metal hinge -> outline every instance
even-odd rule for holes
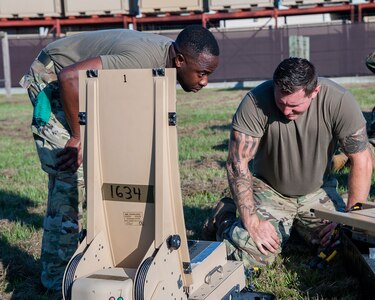
[[[168,114],[168,118],[169,126],[176,126],[177,122],[177,116],[176,112],[169,112]]]
[[[153,68],[152,71],[154,77],[161,76],[165,76],[165,69],[163,68]]]
[[[86,125],[86,112],[79,112],[78,114],[79,120],[79,124],[82,125]]]
[[[190,262],[183,262],[183,270],[185,274],[190,274],[192,273],[192,269],[191,264]]]
[[[90,78],[94,78],[98,77],[98,70],[87,70],[86,73],[87,77]]]

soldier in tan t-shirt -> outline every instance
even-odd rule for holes
[[[49,175],[47,212],[43,224],[43,236],[41,256],[42,269],[41,280],[44,287],[61,295],[61,285],[65,267],[77,246],[84,186],[82,170],[82,155],[78,117],[78,70],[97,69],[121,69],[176,68],[177,79],[182,88],[188,92],[196,92],[208,84],[208,77],[218,66],[219,49],[216,39],[209,30],[197,25],[190,25],[180,32],[175,41],[161,35],[122,29],[105,30],[80,33],[54,41],[43,49],[31,66],[29,73],[22,78],[21,85],[27,89],[34,108],[32,130],[42,168]]]
[[[308,241],[326,246],[335,224],[327,225],[310,212],[310,208],[320,205],[332,210],[348,210],[358,202],[365,202],[369,193],[372,170],[371,158],[366,131],[366,124],[361,111],[354,97],[343,87],[325,78],[318,78],[314,67],[309,61],[299,58],[290,58],[281,62],[274,72],[273,80],[264,82],[246,94],[233,118],[227,166],[229,184],[234,202],[229,198],[222,199],[216,207],[213,217],[209,218],[205,224],[204,233],[205,237],[215,234],[217,239],[224,240],[230,257],[244,262],[246,266],[263,265],[272,262],[288,239],[293,225]],[[348,183],[348,197],[346,205],[336,190],[337,182],[330,172],[331,159],[338,142],[351,161],[351,167]],[[239,219],[233,219],[238,209]]]

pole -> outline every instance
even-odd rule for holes
[[[8,36],[6,32],[0,32],[0,35],[2,47],[3,65],[4,73],[6,96],[8,98],[10,98],[11,94],[11,81],[10,62],[9,49]]]

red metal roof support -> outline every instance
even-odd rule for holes
[[[375,7],[375,2],[369,2],[367,3],[363,3],[356,5],[358,6],[357,10],[358,8],[358,22],[362,22],[363,20],[363,15],[362,13],[363,9],[374,9]]]
[[[68,18],[55,18],[35,19],[25,18],[21,20],[5,19],[0,19],[0,27],[36,27],[41,26],[52,27],[51,31],[56,31],[56,35],[60,37],[62,33],[62,26],[73,25],[122,23],[124,28],[129,28],[129,23],[133,23],[133,28],[138,30],[138,24],[178,22],[182,23],[195,21],[201,23],[205,28],[211,20],[221,20],[236,19],[269,17],[275,19],[275,27],[278,28],[278,17],[283,16],[300,15],[321,13],[340,12],[346,12],[350,13],[350,19],[353,24],[355,21],[362,22],[363,14],[364,9],[375,10],[375,2],[369,2],[356,5],[351,4],[347,4],[331,6],[320,6],[305,8],[292,8],[280,10],[275,8],[250,11],[219,12],[213,13],[194,13],[181,15],[145,16],[138,17],[125,15],[117,15],[110,17],[106,16],[104,17],[94,16],[87,18],[74,17]]]
[[[207,29],[207,22],[208,20],[205,14],[203,14],[201,15],[202,19],[201,17],[202,21],[201,19],[202,25],[205,29],[206,27]]]
[[[355,6],[353,5],[351,5],[351,9],[350,13],[351,19],[351,23],[354,23],[355,21]]]
[[[128,21],[127,16],[124,15],[122,18],[123,22],[122,21],[123,25],[123,28],[128,29]]]
[[[275,21],[275,29],[279,28],[278,27],[278,9],[275,8],[274,10],[273,17]]]
[[[59,37],[61,37],[61,28],[60,19],[55,19],[56,32],[56,36]]]
[[[137,30],[137,20],[136,16],[134,16],[130,19],[132,19],[133,27],[134,30]]]

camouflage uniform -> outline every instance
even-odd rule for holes
[[[61,290],[63,274],[67,263],[76,250],[78,242],[78,233],[81,227],[82,213],[82,200],[84,196],[84,186],[82,166],[75,173],[57,170],[56,165],[58,160],[56,156],[64,147],[70,136],[69,127],[65,119],[63,110],[60,102],[59,87],[52,60],[46,65],[36,59],[31,66],[29,73],[22,78],[20,84],[28,90],[30,100],[35,108],[37,96],[42,90],[49,91],[49,99],[51,110],[49,121],[43,126],[38,125],[34,118],[31,127],[42,169],[48,174],[48,196],[47,209],[43,224],[44,231],[42,243],[41,258],[42,269],[41,280],[42,284],[48,289],[57,291]]]
[[[222,236],[226,245],[229,259],[243,260],[246,267],[251,267],[255,265],[262,266],[272,263],[277,255],[281,252],[283,246],[289,238],[292,226],[296,229],[307,242],[314,244],[319,243],[318,233],[324,225],[321,219],[315,217],[310,211],[310,209],[319,205],[327,209],[332,210],[345,211],[345,204],[343,200],[336,190],[337,184],[337,180],[333,177],[326,180],[324,185],[318,191],[304,196],[296,197],[290,197],[282,195],[275,190],[260,179],[253,177],[254,182],[253,187],[254,199],[257,206],[257,216],[262,220],[268,220],[275,228],[281,242],[281,247],[278,248],[277,253],[266,256],[260,252],[243,225],[241,219],[237,219],[234,223],[225,230]]]

